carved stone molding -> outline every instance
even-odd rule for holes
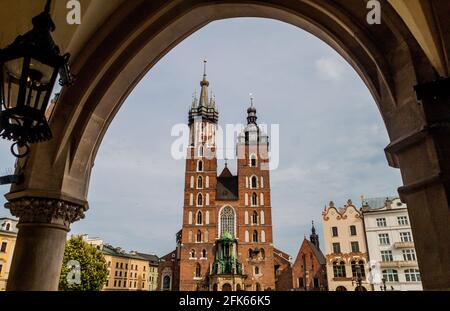
[[[85,213],[89,208],[86,206],[80,205],[57,199],[28,197],[12,200],[5,204],[5,208],[9,209],[12,215],[20,218],[20,223],[45,223],[49,224],[62,225],[68,228],[70,224],[85,217]]]

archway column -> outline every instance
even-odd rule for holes
[[[402,201],[407,203],[414,239],[424,290],[450,290],[450,79],[443,79],[433,82],[419,85],[415,87],[418,101],[417,105],[421,105],[425,116],[425,125],[416,131],[391,143],[386,149],[387,155],[390,165],[401,169],[404,185],[398,189]]]
[[[24,197],[11,200],[4,206],[11,211],[12,215],[19,217],[18,232],[11,268],[6,289],[10,291],[51,291],[58,290],[58,286],[63,258],[66,239],[71,223],[84,217],[84,213],[87,209],[87,205],[76,204],[58,199],[29,197]]]

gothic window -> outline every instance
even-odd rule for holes
[[[197,197],[197,206],[202,206],[203,204],[203,196],[200,192]]]
[[[258,215],[256,211],[254,211],[252,217],[252,224],[257,224],[258,222]]]
[[[221,210],[220,215],[220,236],[222,236],[225,232],[229,232],[232,236],[235,236],[235,227],[234,229],[235,223],[235,214],[233,208],[229,206],[226,206]]]
[[[202,258],[206,258],[207,256],[207,254],[206,249],[203,249],[202,252]]]
[[[264,186],[264,180],[262,176],[260,178],[260,187],[263,188]]]
[[[202,189],[203,187],[203,180],[202,176],[199,176],[197,180],[197,187],[198,189]]]
[[[254,242],[258,242],[258,232],[255,230],[253,233],[252,241]]]
[[[251,188],[254,189],[258,187],[257,183],[258,184],[257,178],[256,176],[252,176],[251,179]]]
[[[193,248],[190,253],[190,258],[195,258],[195,251]]]
[[[191,229],[189,232],[188,238],[188,242],[191,243],[193,238],[193,233]]]
[[[199,278],[201,277],[201,268],[200,264],[197,263],[196,265],[195,274],[196,277]]]
[[[188,215],[188,223],[191,224],[192,224],[193,220],[193,215],[191,210]]]
[[[199,172],[203,172],[203,161],[201,160],[200,159],[197,163],[197,171]]]
[[[198,155],[199,157],[203,157],[204,155],[204,149],[203,145],[200,145],[198,151]]]
[[[263,243],[267,242],[266,241],[265,231],[263,229],[261,232],[261,242]]]
[[[265,259],[265,250],[263,249],[260,250],[261,258],[264,259]]]
[[[252,206],[257,206],[257,200],[258,202],[257,198],[257,195],[258,194],[254,193],[252,195]]]
[[[256,167],[257,165],[257,158],[255,154],[252,154],[250,157],[250,167]]]
[[[197,233],[196,237],[196,241],[197,243],[201,243],[202,241],[202,234],[200,230],[198,230]]]
[[[201,225],[203,222],[203,218],[202,213],[200,210],[197,214],[197,225]]]

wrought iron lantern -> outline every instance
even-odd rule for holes
[[[50,15],[51,0],[47,0],[44,11],[32,19],[33,29],[23,35],[19,35],[12,44],[0,50],[0,137],[15,142],[11,147],[11,152],[17,157],[24,157],[28,152],[30,144],[51,140],[52,134],[46,116],[46,111],[58,74],[60,86],[72,84],[72,79],[68,64],[69,54],[60,55],[60,50],[53,40],[51,34],[55,29],[55,25]],[[14,152],[16,146],[18,151]]]

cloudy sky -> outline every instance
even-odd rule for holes
[[[359,205],[361,195],[368,197],[393,195],[401,182],[399,171],[388,167],[383,150],[388,143],[387,133],[377,108],[367,88],[357,74],[335,51],[315,37],[293,26],[276,21],[264,19],[245,18],[214,22],[193,34],[163,58],[140,83],[126,101],[107,133],[96,160],[91,181],[89,197],[90,207],[85,219],[72,225],[72,233],[86,233],[128,250],[136,250],[164,255],[174,248],[176,232],[181,228],[185,161],[172,159],[170,150],[175,138],[171,136],[171,129],[176,124],[187,122],[187,114],[194,91],[199,92],[203,58],[208,58],[208,78],[220,109],[220,125],[244,123],[249,102],[249,92],[253,93],[260,123],[279,124],[280,164],[271,172],[272,208],[275,245],[295,257],[304,234],[309,234],[311,221],[315,221],[322,237],[321,212],[331,199],[341,206],[350,198]],[[2,173],[13,165],[8,143],[1,141],[0,146],[0,169]],[[2,186],[0,191],[5,194],[9,188]],[[4,208],[0,215],[10,215]],[[230,163],[232,171],[236,171],[234,163]]]

